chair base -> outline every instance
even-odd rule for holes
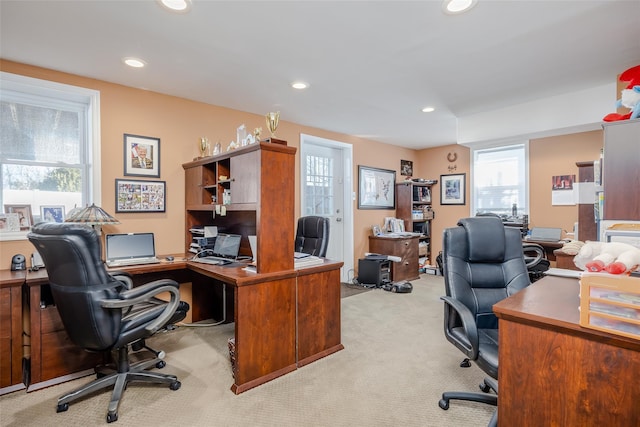
[[[498,403],[498,382],[491,378],[485,378],[483,382],[479,386],[482,392],[444,392],[441,399],[438,404],[444,410],[448,410],[450,400],[463,400],[489,404],[496,407]],[[488,426],[489,427],[497,427],[497,409],[493,414]],[[488,394],[492,390],[497,394]]]
[[[167,384],[171,390],[178,390],[181,385],[176,376],[146,371],[153,367],[161,368],[165,366],[165,362],[158,357],[155,357],[130,364],[128,357],[128,348],[124,347],[117,350],[117,360],[115,368],[101,367],[96,369],[97,379],[79,388],[60,397],[57,404],[57,412],[63,412],[69,409],[69,404],[98,391],[113,386],[112,396],[109,405],[106,420],[109,424],[118,420],[118,409],[122,395],[128,384],[134,381],[152,383]]]

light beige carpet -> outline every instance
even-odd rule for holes
[[[439,296],[444,294],[443,277],[425,275],[413,282],[414,290],[412,294],[395,294],[381,290],[365,292],[342,299],[342,341],[346,349],[240,395],[234,395],[230,390],[232,379],[226,340],[233,335],[233,324],[204,328],[181,328],[155,337],[148,342],[155,348],[165,350],[167,365],[162,371],[178,375],[183,387],[175,392],[163,386],[130,384],[125,392],[119,411],[119,419],[113,426],[385,426],[482,426],[488,423],[494,408],[483,404],[453,401],[448,412],[438,408],[438,400],[444,390],[476,390],[484,375],[476,366],[460,369],[459,364],[464,356],[443,337],[443,308]],[[106,425],[105,417],[110,393],[104,392],[71,405],[67,412],[56,414],[56,397],[88,381],[87,377],[31,393],[21,391],[0,397],[0,426],[69,426]]]

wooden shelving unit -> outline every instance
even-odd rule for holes
[[[182,164],[185,171],[185,203],[186,207],[185,250],[189,249],[192,239],[191,228],[206,225],[217,226],[220,232],[243,235],[240,254],[251,255],[250,246],[246,235],[257,235],[258,269],[259,274],[293,269],[294,237],[294,177],[296,148],[262,141],[226,153]],[[226,191],[229,197],[223,197]]]
[[[404,221],[406,231],[422,233],[418,242],[427,245],[426,254],[420,252],[420,257],[427,257],[427,264],[431,264],[431,221],[433,217],[433,211],[431,210],[432,200],[432,188],[433,184],[427,183],[408,181],[409,182],[396,183],[396,217]]]

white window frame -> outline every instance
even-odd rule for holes
[[[44,96],[58,99],[62,102],[71,101],[82,103],[88,107],[84,125],[86,134],[84,152],[86,153],[83,161],[88,164],[88,170],[87,177],[89,182],[83,189],[83,204],[94,203],[101,206],[101,166],[100,113],[100,92],[95,90],[4,72],[0,72],[0,95],[4,90],[18,92],[26,98],[30,96]],[[0,241],[19,240],[26,240],[27,230],[17,232],[6,232],[0,233]]]
[[[529,215],[530,209],[530,195],[529,160],[529,140],[521,140],[519,141],[513,141],[506,143],[491,143],[479,145],[475,145],[471,147],[470,159],[471,181],[471,192],[470,215],[475,216],[478,209],[476,203],[476,194],[477,194],[475,174],[475,165],[477,153],[479,151],[490,150],[499,150],[502,148],[506,149],[516,145],[524,145],[524,165],[525,171],[524,175],[525,179],[524,188],[525,193],[523,197],[525,201],[526,205],[523,210],[523,206],[518,206],[518,215]]]

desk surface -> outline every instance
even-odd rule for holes
[[[6,287],[10,287],[22,285],[25,281],[26,274],[26,270],[15,271],[7,270],[0,270],[0,288]]]
[[[640,351],[640,341],[583,327],[579,323],[579,308],[580,304],[579,289],[579,283],[577,279],[551,276],[547,276],[523,290],[510,297],[499,302],[492,307],[498,318],[516,321],[520,323],[561,330],[566,333],[577,334],[592,339],[635,350]]]
[[[226,283],[238,287],[252,285],[266,281],[295,277],[325,271],[333,270],[342,266],[342,262],[325,259],[323,264],[298,269],[286,270],[269,273],[258,273],[246,270],[245,268],[249,263],[237,262],[225,265],[213,265],[187,261],[191,257],[184,254],[174,254],[174,261],[166,261],[162,256],[162,263],[122,267],[115,269],[108,268],[108,272],[121,271],[136,275],[155,272],[186,269]]]
[[[108,272],[112,273],[120,271],[135,275],[173,271],[188,270],[216,279],[236,287],[245,286],[267,281],[306,275],[340,268],[344,264],[341,262],[325,259],[323,264],[316,265],[299,269],[286,270],[272,273],[258,273],[245,270],[246,264],[241,262],[224,265],[212,265],[187,261],[191,257],[184,254],[173,254],[175,261],[165,261],[165,256],[161,256],[161,262],[156,264],[135,265],[115,268],[107,268]],[[29,285],[40,285],[47,282],[48,278],[45,268],[32,272],[21,271],[15,272],[7,270],[0,270],[0,286],[10,286],[25,283]]]

